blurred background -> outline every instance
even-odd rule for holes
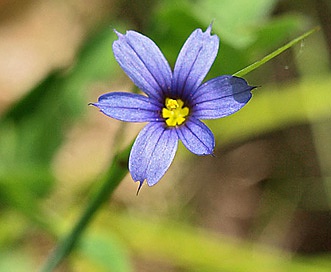
[[[223,74],[232,74],[261,58],[308,30],[319,25],[320,30],[266,64],[245,76],[249,83],[260,87],[254,90],[253,98],[245,108],[231,116],[207,122],[216,136],[215,157],[197,157],[180,146],[173,164],[163,179],[154,187],[144,186],[136,197],[137,186],[128,174],[108,202],[98,212],[72,254],[55,271],[113,271],[117,272],[152,271],[330,271],[331,265],[331,77],[331,3],[327,0],[219,0],[148,0],[134,1],[128,0],[62,1],[40,0],[0,0],[0,271],[37,271],[56,244],[72,227],[101,183],[114,154],[133,140],[144,124],[124,124],[106,117],[87,104],[97,100],[98,96],[108,91],[134,91],[134,86],[115,61],[111,47],[116,38],[113,29],[123,33],[130,29],[144,33],[155,41],[173,67],[180,47],[195,28],[205,29],[213,21],[213,31],[221,40],[220,51],[207,79]]]

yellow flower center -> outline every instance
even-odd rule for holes
[[[165,108],[162,109],[162,116],[165,120],[166,124],[169,126],[175,126],[183,124],[183,123],[186,119],[189,113],[189,108],[187,107],[182,107],[184,106],[184,102],[182,100],[178,99],[174,99],[166,98],[165,103]]]

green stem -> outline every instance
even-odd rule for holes
[[[288,43],[274,51],[260,60],[255,62],[252,64],[233,74],[233,76],[236,76],[241,77],[256,69],[260,66],[269,61],[283,52],[299,42],[306,38],[313,33],[318,30],[319,30],[319,27],[315,27],[315,28],[292,40]]]
[[[117,187],[121,181],[127,173],[127,163],[132,144],[124,149],[126,150],[119,152],[115,155],[110,167],[106,175],[106,179],[95,195],[93,197],[70,233],[65,237],[63,239],[49,256],[41,270],[43,272],[49,272],[54,270],[57,266],[71,251],[74,247],[89,223],[101,205],[107,200]]]

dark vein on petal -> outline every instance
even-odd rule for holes
[[[146,143],[142,146],[145,147],[142,149],[146,149],[146,147],[149,143],[150,139],[152,138],[154,133],[158,130],[159,126],[153,125],[152,124],[146,132],[147,133],[149,133],[148,138],[147,136],[144,142]],[[150,161],[150,159],[145,162],[147,162],[145,168],[144,166],[144,170],[141,172],[144,177],[144,181],[146,178],[146,172],[148,168]],[[154,146],[153,152],[150,154],[153,154],[155,150],[155,148]],[[162,133],[161,136],[163,133],[162,131]],[[141,167],[143,167],[142,165]],[[150,130],[152,131],[149,131]]]
[[[193,62],[189,70],[189,72],[186,77],[183,85],[181,89],[181,94],[179,95],[185,99],[187,99],[183,97],[183,96],[185,92],[184,90],[186,89],[186,85],[191,73],[192,73],[193,69],[193,68],[199,57],[201,50],[202,52],[203,44],[199,49]]]
[[[230,97],[234,97],[233,96],[242,94],[246,92],[250,92],[252,90],[250,89],[248,90],[246,90],[232,94],[222,96],[222,97],[208,99],[206,100],[200,101],[196,103],[194,103],[194,100],[197,98],[192,98],[192,101],[194,105],[195,106],[202,103],[213,101],[219,100]]]
[[[143,64],[147,70],[153,78],[156,83],[158,86],[162,94],[164,95],[164,92],[162,87],[153,73],[146,64],[135,49],[132,44],[127,41],[128,46],[133,50],[136,55]],[[155,89],[154,86],[153,86],[148,82],[150,86],[154,89]],[[144,78],[146,82],[148,81]]]
[[[193,132],[187,124],[185,125],[186,127],[192,134],[193,135],[200,141],[198,142],[201,142],[204,147],[208,150],[209,150],[208,146]],[[197,123],[192,120],[191,121],[191,122],[199,127],[203,130],[205,130],[205,128],[200,126],[201,125]],[[184,137],[183,133],[181,132],[183,136]]]
[[[147,166],[146,169],[147,171],[150,168],[151,162],[154,156],[155,151],[160,141],[160,140],[165,132],[165,129],[163,129],[163,130],[154,146],[152,153],[151,153],[149,161]],[[146,175],[147,177],[147,174]]]

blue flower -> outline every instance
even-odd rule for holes
[[[219,45],[219,38],[215,35],[211,35],[211,26],[204,32],[200,29],[196,29],[187,39],[180,52],[173,71],[173,73],[167,61],[155,43],[147,37],[134,31],[127,31],[125,35],[117,32],[118,38],[113,44],[114,56],[122,68],[130,78],[146,95],[121,92],[112,92],[100,96],[97,103],[91,103],[107,116],[126,122],[149,122],[138,135],[132,148],[129,159],[129,170],[134,181],[139,181],[141,186],[146,179],[148,186],[156,184],[166,172],[173,160],[177,149],[178,140],[181,140],[188,150],[197,155],[205,155],[212,154],[215,146],[214,136],[210,130],[200,119],[213,119],[227,116],[241,109],[252,97],[251,91],[254,87],[249,86],[244,79],[228,75],[219,76],[202,84],[203,80],[208,72],[216,57]]]

